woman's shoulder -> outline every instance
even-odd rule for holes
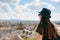
[[[57,31],[58,31],[58,24],[57,24],[53,22],[50,22],[53,24]]]

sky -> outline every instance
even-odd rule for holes
[[[25,20],[39,20],[38,14],[40,13],[37,13],[43,9],[41,8],[47,8],[51,10],[51,18],[49,18],[53,21],[60,21],[60,0],[0,0],[0,20],[7,20],[12,19]]]

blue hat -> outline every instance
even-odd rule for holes
[[[38,16],[42,15],[43,16],[47,18],[51,18],[51,15],[50,17],[51,11],[49,9],[45,8],[43,8],[41,12],[39,12]]]

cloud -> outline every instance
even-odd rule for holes
[[[12,5],[18,5],[20,1],[21,0],[0,0],[0,2],[6,3]]]
[[[60,0],[52,0],[50,1],[56,2],[60,2]]]
[[[15,13],[7,3],[4,3],[0,2],[0,19],[13,19],[11,18],[15,19],[13,18],[18,18],[17,14]]]
[[[15,11],[12,10],[12,8],[9,6],[9,4],[6,3],[0,2],[1,6],[0,6],[0,19],[3,19],[4,20],[4,19],[22,19],[22,20],[36,20],[36,18],[34,18],[35,17],[35,14],[33,14],[33,12],[26,12],[26,10],[25,7],[22,6],[22,5],[18,6],[15,7]],[[24,10],[25,10],[25,11]],[[32,14],[31,13],[32,13]],[[34,16],[33,16],[34,15]],[[31,16],[32,16],[32,17]],[[34,18],[34,19],[33,18]]]
[[[40,0],[35,0],[35,1],[31,3],[27,3],[23,5],[16,6],[14,10],[16,11],[14,12],[16,12],[20,15],[17,15],[21,18],[19,19],[31,20],[39,20],[37,14],[38,16],[38,11],[42,9],[44,7],[51,9],[51,10],[55,8],[54,7],[52,4],[45,2],[40,2]],[[26,15],[27,15],[27,16],[26,17]],[[31,16],[32,16],[32,17],[31,18]]]
[[[20,13],[20,19],[23,20],[39,20],[37,15],[34,13],[31,14],[31,12],[25,12],[27,13],[23,12],[23,13],[24,14]]]
[[[33,0],[35,1],[31,3],[27,3],[23,5],[18,5],[21,0],[0,0],[0,19],[15,19],[28,20],[39,20],[38,16],[36,15],[38,15],[38,11],[39,11],[44,7],[48,8],[52,10],[54,9],[54,6],[51,4],[47,2],[41,2],[41,0]],[[10,5],[14,5],[15,6],[13,10],[10,6]],[[55,13],[55,16],[59,16],[60,16],[60,15],[59,15]],[[56,19],[53,19],[54,17],[51,19],[54,20]],[[52,17],[53,15],[54,15],[53,13]],[[59,17],[55,17],[57,18]],[[59,18],[59,20],[60,20],[60,19]]]
[[[15,10],[19,12],[24,11],[22,12],[26,11],[31,12],[32,11],[36,11],[36,12],[40,10],[42,9],[40,8],[44,8],[45,6],[45,8],[54,9],[54,6],[52,4],[45,2],[40,2],[40,0],[35,0],[35,1],[31,3],[27,3],[23,5],[17,6],[16,6]]]
[[[39,4],[41,0],[35,0],[33,3],[36,5],[38,5]]]
[[[51,20],[56,21],[60,21],[60,14],[58,13],[52,12],[51,15],[51,17],[52,15]]]
[[[54,6],[52,4],[45,2],[41,2],[41,6],[44,7],[45,7],[49,9],[54,9]]]

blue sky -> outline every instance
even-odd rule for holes
[[[60,0],[0,0],[0,19],[3,20],[15,19],[24,20],[39,20],[38,15],[38,11],[42,11],[40,10],[45,7],[46,8],[47,8],[51,10],[51,17],[52,15],[51,20],[54,21],[59,21],[60,19]]]

